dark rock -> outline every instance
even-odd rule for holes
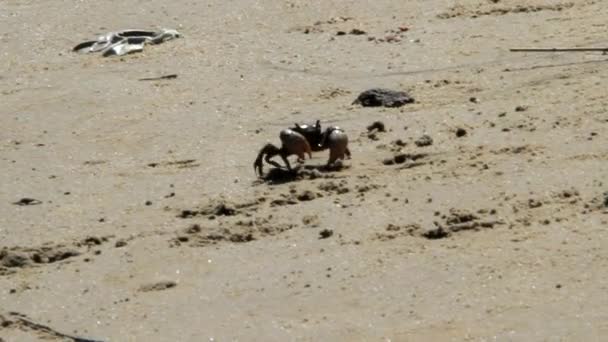
[[[356,29],[352,29],[349,33],[349,34],[354,35],[362,35],[366,34],[366,32],[362,30],[358,29],[354,28]]]
[[[81,244],[87,246],[101,245],[103,242],[103,238],[101,238],[92,236],[84,239]]]
[[[384,123],[380,121],[376,121],[371,124],[372,125],[367,126],[368,133],[369,132],[376,131],[380,132],[384,132],[386,131]]]
[[[220,216],[232,216],[236,214],[236,209],[231,204],[225,203],[219,203],[215,208],[214,214]]]
[[[319,235],[320,235],[319,239],[325,239],[331,237],[333,234],[333,230],[325,229],[321,231],[320,231]]]
[[[3,250],[5,251],[0,251],[0,265],[7,267],[22,267],[26,266],[30,263],[30,259],[27,254],[13,251]]]
[[[118,240],[117,242],[116,240],[115,247],[118,248],[123,247],[127,245],[127,242],[124,240]]]
[[[139,288],[139,291],[143,292],[158,291],[169,289],[177,286],[177,283],[173,281],[163,281],[155,283],[144,285]]]
[[[270,202],[270,204],[271,207],[279,206],[283,206],[291,204],[296,204],[296,202],[287,200],[285,199],[276,199]]]
[[[380,106],[389,107],[398,107],[415,102],[414,98],[405,92],[379,88],[372,88],[361,93],[358,97],[352,104],[358,104],[367,107],[376,107]]]
[[[307,215],[302,218],[302,223],[307,226],[312,227],[316,227],[319,225],[320,221],[317,215]]]
[[[395,162],[394,158],[386,158],[381,162],[385,165],[394,165],[395,163]]]
[[[315,193],[309,190],[305,190],[305,191],[298,195],[297,198],[300,201],[309,201],[315,199],[316,197]]]
[[[462,137],[466,135],[467,135],[467,131],[466,130],[462,128],[458,128],[456,131],[456,136],[458,137]]]
[[[433,144],[433,140],[430,136],[425,134],[425,135],[422,136],[415,141],[416,146],[420,147],[424,147],[429,146]]]
[[[70,249],[64,248],[52,248],[54,249],[43,250],[33,254],[31,259],[36,263],[42,263],[42,264],[58,262],[81,254],[78,251]]]
[[[447,231],[441,227],[438,227],[427,231],[422,234],[422,236],[428,239],[440,239],[448,237],[450,235],[448,231]]]
[[[0,327],[5,328],[9,327],[14,324],[14,322],[8,319],[1,315],[0,316]]]
[[[542,206],[542,203],[539,201],[534,199],[530,199],[529,198],[528,203],[529,208],[537,208]]]
[[[407,154],[398,154],[394,156],[394,162],[398,164],[404,163],[408,158],[410,156]]]
[[[249,242],[254,240],[254,238],[252,234],[240,234],[236,233],[238,234],[232,234],[229,238],[229,239],[231,242],[240,243]]]
[[[183,218],[190,218],[195,216],[199,214],[199,212],[198,211],[188,210],[182,210],[182,211],[178,216],[178,217]]]
[[[36,205],[42,204],[43,203],[39,200],[38,200],[31,198],[23,198],[18,201],[13,203],[13,204],[21,206]]]
[[[415,161],[422,158],[424,158],[428,155],[425,153],[412,154],[408,153],[398,153],[392,158],[387,158],[383,160],[383,164],[385,165],[402,164],[409,160],[411,161]],[[413,167],[418,166],[423,164],[420,163],[415,163],[411,165]]]
[[[468,212],[464,211],[451,210],[449,216],[446,217],[446,224],[450,226],[458,224],[471,222],[476,220],[479,218],[476,216]]]
[[[186,233],[191,234],[193,234],[201,232],[201,228],[200,225],[196,224],[193,224],[193,225],[186,229]]]
[[[515,109],[516,112],[522,112],[526,111],[529,107],[524,105],[519,105],[521,106],[517,106]]]
[[[396,146],[403,147],[407,145],[407,143],[400,139],[398,139],[390,143]]]

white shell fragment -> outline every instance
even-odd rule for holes
[[[143,50],[145,44],[159,44],[166,41],[181,37],[180,33],[173,29],[163,29],[159,31],[153,31],[133,29],[114,32],[110,32],[97,38],[97,40],[91,41],[86,41],[75,46],[72,51],[83,53],[88,53],[101,52],[104,57],[115,55],[119,56],[135,52],[139,52]]]

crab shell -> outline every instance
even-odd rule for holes
[[[344,160],[346,156],[351,154],[348,150],[348,137],[345,132],[337,127],[336,126],[326,138],[325,145],[330,149],[330,154],[328,164],[332,164],[339,159]]]
[[[287,152],[287,155],[298,155],[303,160],[305,153],[310,153],[311,149],[310,145],[305,137],[301,134],[291,129],[285,129],[280,132],[279,136],[282,144],[282,148]]]

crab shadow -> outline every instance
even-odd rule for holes
[[[257,182],[259,184],[272,184],[270,185],[283,184],[298,181],[309,179],[326,178],[334,178],[333,173],[350,168],[340,163],[337,163],[331,166],[323,165],[300,165],[290,171],[284,168],[273,168],[269,170],[267,174],[260,178]]]

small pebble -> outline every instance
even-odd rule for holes
[[[529,107],[528,106],[520,105],[521,106],[517,106],[515,109],[516,112],[522,112],[526,111]]]
[[[325,239],[331,237],[333,234],[333,230],[325,229],[321,231],[320,232],[320,239]]]

